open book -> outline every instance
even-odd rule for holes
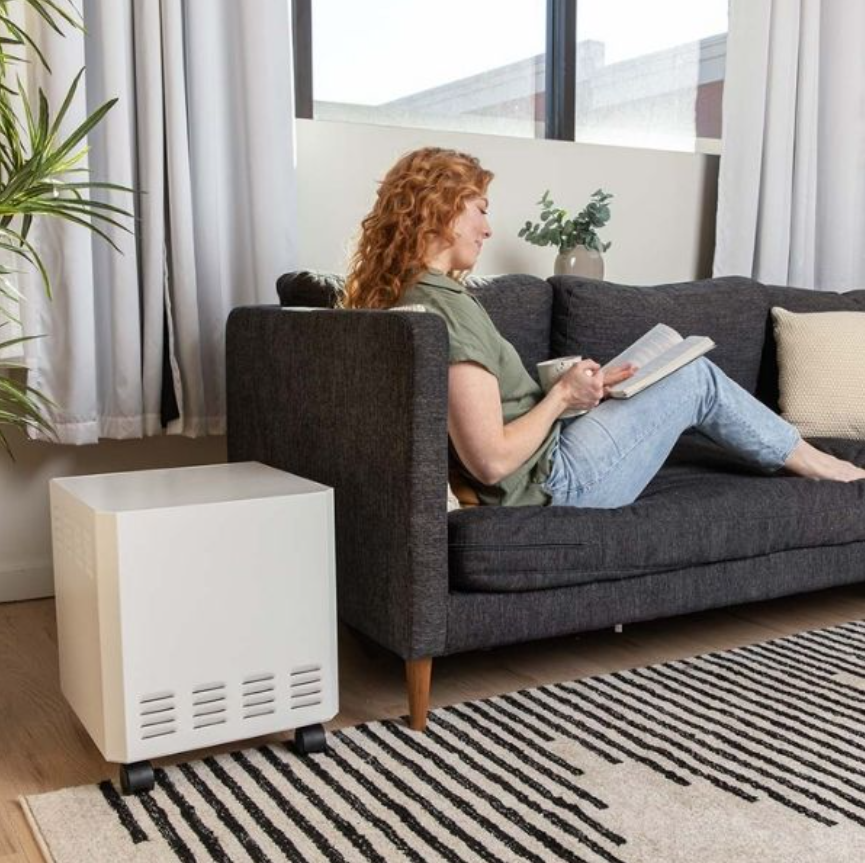
[[[703,355],[716,346],[713,340],[704,336],[691,336],[685,339],[671,327],[659,323],[639,339],[602,367],[603,372],[627,363],[632,363],[639,368],[632,377],[612,387],[610,391],[610,397],[621,399],[629,398],[664,378],[685,365]],[[562,372],[579,357],[560,358],[560,366],[555,370]],[[579,415],[587,411],[568,411],[563,417]]]
[[[610,396],[614,398],[629,398],[655,383],[714,348],[715,344],[711,338],[703,336],[691,336],[684,338],[673,328],[659,323],[639,339],[603,367],[603,371],[627,363],[632,363],[638,367],[637,372],[630,378],[614,386],[610,391]]]

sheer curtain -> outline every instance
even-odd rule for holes
[[[229,311],[236,305],[275,301],[275,277],[296,264],[295,178],[290,14],[288,0],[110,0],[83,0],[86,35],[70,31],[60,39],[33,14],[26,24],[43,49],[54,74],[30,64],[28,86],[44,88],[55,110],[75,74],[85,64],[87,71],[67,124],[70,130],[103,101],[116,96],[119,100],[90,139],[89,167],[93,178],[134,187],[135,196],[111,192],[103,199],[135,211],[131,234],[107,229],[122,254],[79,227],[41,221],[34,234],[53,279],[54,302],[46,302],[36,281],[27,284],[23,315],[26,332],[45,336],[27,344],[31,383],[56,402],[55,424],[62,443],[90,443],[101,437],[123,438],[171,432],[192,436],[224,432],[224,324]]]
[[[714,275],[745,274],[764,282],[829,290],[865,287],[865,109],[865,3],[840,3],[834,0],[731,0],[727,64],[723,112],[723,147],[720,170]]]

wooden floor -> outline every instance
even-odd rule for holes
[[[432,707],[533,686],[644,665],[760,641],[803,630],[865,618],[865,584],[798,597],[628,626],[621,635],[608,631],[444,658],[434,662]],[[0,863],[37,863],[42,860],[16,801],[18,796],[116,777],[116,766],[105,762],[65,703],[59,689],[56,635],[53,600],[0,604]],[[340,699],[342,711],[331,727],[406,714],[404,695],[402,663],[394,656],[344,630],[340,634]],[[234,744],[195,754],[226,751],[238,746]]]

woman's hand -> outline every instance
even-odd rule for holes
[[[606,371],[603,382],[604,388],[604,398],[609,397],[611,388],[634,375],[639,368],[633,363],[628,363],[612,368]]]
[[[586,359],[575,364],[565,372],[553,386],[563,404],[563,411],[572,409],[587,410],[596,407],[604,396],[604,375],[599,364],[595,361]]]
[[[583,360],[571,367],[557,382],[554,387],[559,389],[559,394],[565,406],[564,410],[578,409],[587,410],[594,408],[604,399],[608,397],[610,388],[633,376],[637,370],[637,366],[630,363],[615,367],[604,372],[598,363],[592,360]]]

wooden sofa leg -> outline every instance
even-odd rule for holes
[[[426,657],[418,659],[405,661],[409,706],[409,725],[412,730],[421,731],[425,730],[429,705],[431,679],[432,657]]]

